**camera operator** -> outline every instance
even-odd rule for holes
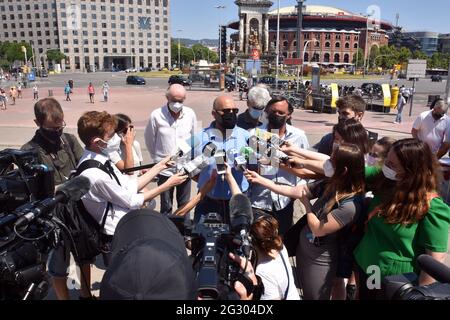
[[[287,251],[284,247],[279,231],[279,226],[277,220],[270,215],[263,214],[253,222],[250,232],[252,237],[252,242],[256,250],[257,259],[255,264],[256,274],[261,277],[264,288],[264,292],[260,300],[301,300],[297,290],[288,257]]]
[[[54,175],[54,180],[56,185],[62,184],[68,180],[72,171],[76,169],[77,164],[83,154],[83,150],[75,136],[64,132],[65,125],[63,111],[58,101],[52,98],[46,98],[37,102],[34,107],[35,119],[34,121],[39,128],[36,132],[34,136],[29,142],[22,146],[22,150],[37,149],[39,162],[53,169]],[[53,285],[57,298],[61,300],[69,299],[69,293],[67,287],[67,272],[69,265],[69,248],[65,245],[63,240],[49,255],[48,270],[53,280]],[[82,282],[81,291],[81,297],[87,297],[86,288]]]
[[[191,262],[187,254],[183,238],[172,222],[165,216],[151,210],[142,209],[130,212],[121,220],[117,226],[112,245],[111,263],[101,282],[100,295],[101,300],[197,300],[197,285]],[[251,264],[245,259],[230,253],[229,257],[235,261],[254,286],[258,286],[258,281]],[[241,300],[253,300],[253,294],[247,297],[247,290],[238,280],[234,287]]]
[[[79,175],[89,178],[91,185],[91,189],[82,199],[85,208],[101,227],[103,221],[103,232],[106,252],[109,246],[116,227],[120,220],[131,210],[140,208],[147,201],[151,200],[163,192],[186,181],[187,177],[177,173],[161,185],[149,191],[140,192],[158,174],[172,165],[168,156],[143,175],[138,177],[122,174],[108,158],[107,152],[111,139],[115,135],[116,121],[115,117],[105,112],[92,111],[84,114],[78,121],[78,134],[86,147],[79,164],[79,170],[85,161],[94,160],[107,169],[108,173],[104,172],[100,167],[89,167]],[[109,255],[104,256],[105,264],[108,265]],[[89,284],[90,279],[86,276]]]

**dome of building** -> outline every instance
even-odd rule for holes
[[[346,16],[361,16],[342,9],[327,6],[315,5],[306,5],[303,11],[304,15],[319,15],[327,16],[325,15]],[[280,8],[280,15],[297,15],[297,10],[296,6],[292,6],[288,7]],[[272,15],[277,15],[278,11],[277,9],[273,10],[268,13]]]

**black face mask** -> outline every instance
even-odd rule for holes
[[[286,124],[287,118],[286,116],[279,116],[274,113],[270,113],[268,116],[268,121],[271,129],[279,129],[283,127]]]
[[[442,119],[444,115],[442,114],[437,114],[433,112],[432,111],[432,115],[433,117],[436,121],[441,119],[441,117]]]
[[[54,143],[59,143],[60,141],[60,139],[63,133],[63,129],[60,129],[56,131],[40,128],[40,131],[43,136],[49,140]]]
[[[235,125],[236,127],[237,119],[237,115],[234,113],[226,113],[222,116],[221,117],[219,122],[224,129],[234,129]]]

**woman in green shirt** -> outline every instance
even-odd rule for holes
[[[380,298],[380,290],[368,290],[367,285],[367,280],[378,267],[380,272],[382,280],[385,276],[415,272],[419,274],[419,285],[425,285],[435,282],[432,278],[424,272],[418,269],[416,262],[418,256],[425,253],[442,262],[444,261],[448,247],[448,235],[450,220],[450,209],[436,193],[439,183],[439,171],[436,157],[432,154],[428,145],[415,139],[405,139],[395,143],[389,152],[382,169],[374,167],[366,169],[366,183],[369,187],[373,181],[374,197],[369,206],[369,218],[366,232],[354,253],[358,269],[359,296],[360,300]]]

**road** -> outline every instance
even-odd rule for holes
[[[66,131],[75,134],[78,119],[84,112],[94,110],[102,111],[106,110],[111,113],[125,113],[133,119],[137,132],[136,139],[140,142],[143,149],[144,163],[148,163],[151,159],[145,147],[144,130],[151,112],[166,103],[165,96],[167,85],[167,79],[148,79],[148,84],[144,87],[124,85],[126,77],[126,73],[94,73],[90,74],[70,74],[52,75],[47,79],[38,82],[41,98],[47,96],[49,89],[53,91],[55,98],[59,100],[65,113]],[[419,114],[427,109],[426,104],[428,94],[445,94],[445,83],[432,83],[428,80],[422,80],[418,83],[416,96],[412,117],[404,116],[404,122],[400,125],[394,125],[395,111],[388,114],[367,111],[362,122],[368,130],[378,132],[380,136],[391,136],[398,139],[409,137],[413,121]],[[30,88],[23,91],[23,99],[19,99],[15,106],[8,104],[8,111],[0,111],[0,150],[7,148],[18,148],[29,140],[33,135],[36,128],[34,121],[32,93]],[[320,114],[304,110],[295,110],[291,120],[295,126],[305,131],[311,145],[317,143],[323,135],[330,132],[337,119],[336,115],[330,114]],[[190,91],[187,96],[186,105],[192,107],[198,116],[199,127],[208,126],[212,119],[211,110],[214,99],[222,93],[212,92]],[[101,102],[97,94],[95,104],[89,104],[86,90],[88,83],[92,81],[98,89],[104,80],[108,80],[111,86],[111,95],[108,103]],[[104,271],[100,260],[93,269],[93,291],[98,294],[99,285]],[[71,102],[64,101],[63,86],[71,77],[74,81],[75,89]],[[243,112],[246,108],[246,101],[239,101],[237,94],[233,94],[237,107]],[[298,204],[295,211],[297,215],[301,214],[301,208]],[[71,294],[73,298],[77,298],[76,291],[72,289]],[[56,298],[52,290],[48,298]],[[376,81],[387,83],[388,79]],[[159,207],[159,199],[157,199],[157,210]],[[345,80],[338,83],[346,84]],[[196,186],[193,185],[193,194]],[[404,82],[398,82],[400,86]],[[450,265],[450,259],[446,264]],[[362,79],[357,82],[362,83]]]

